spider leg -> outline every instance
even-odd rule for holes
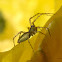
[[[18,37],[16,36],[22,33],[26,33],[22,31],[21,30],[18,34],[13,37],[13,42],[15,47],[15,42],[14,41],[15,37]]]
[[[41,13],[38,13],[34,15],[35,16],[30,17],[29,22],[31,27],[31,19],[38,15],[39,14]]]
[[[34,50],[28,38],[28,43],[29,43],[34,53]]]
[[[39,32],[44,35],[46,35],[40,31],[36,31]]]
[[[42,15],[43,15],[47,14],[45,15],[52,14],[54,13],[39,13],[40,15],[31,23],[34,24],[34,22]]]
[[[36,27],[40,29],[41,28],[46,28],[48,31],[51,38],[51,35],[49,29],[50,28],[44,27]]]
[[[30,28],[31,27],[27,27],[29,31]]]
[[[38,13],[36,14],[29,19],[30,25],[31,26],[31,19],[38,15],[39,15],[32,23],[33,25],[34,23],[41,15],[43,15],[47,14],[45,15],[52,14],[54,13]]]

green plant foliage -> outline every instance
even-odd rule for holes
[[[1,10],[0,12],[0,33],[2,33],[4,31],[5,27],[5,18],[4,20]]]

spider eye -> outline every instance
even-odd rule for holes
[[[35,27],[33,24],[31,27]]]

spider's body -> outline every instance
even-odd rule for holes
[[[24,41],[28,39],[29,39],[29,32],[24,33],[22,36],[19,37],[18,42],[19,43]]]
[[[23,35],[19,37],[18,42],[19,43],[24,41],[28,39],[32,36],[36,34],[37,30],[38,29],[34,26],[36,25],[32,25],[28,32],[24,33],[23,34]]]
[[[30,35],[29,33],[29,37],[34,35],[34,33],[35,35],[37,31],[37,27],[34,26],[36,25],[32,25],[29,31]]]

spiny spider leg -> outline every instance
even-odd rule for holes
[[[14,41],[15,37],[17,37],[18,34],[24,33],[26,32],[21,31],[16,35],[15,36],[14,38],[13,36],[13,42],[15,47],[15,42]]]
[[[51,35],[49,29],[50,28],[44,27],[36,27],[39,28],[44,28],[48,29],[48,31],[51,38]]]

